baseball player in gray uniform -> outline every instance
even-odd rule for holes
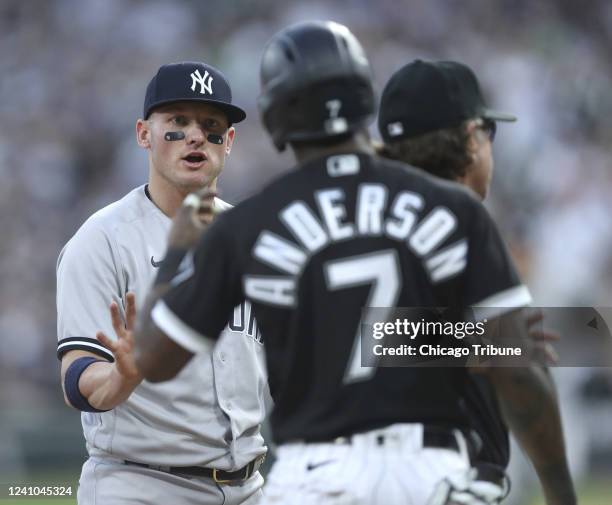
[[[171,220],[187,194],[207,187],[214,190],[236,133],[232,125],[246,118],[244,111],[232,103],[230,87],[221,72],[205,63],[187,62],[162,66],[147,87],[143,117],[136,126],[138,144],[148,151],[149,181],[116,202],[93,214],[69,241],[60,254],[57,269],[58,356],[61,360],[62,383],[66,403],[82,411],[82,422],[89,458],[83,466],[78,493],[78,504],[225,504],[254,503],[260,497],[263,480],[258,471],[266,451],[260,429],[269,395],[261,339],[248,304],[237,306],[215,354],[196,355],[177,378],[161,385],[143,381],[134,365],[131,334],[138,304],[142,304],[165,254]],[[217,198],[213,201],[215,213],[230,205]]]

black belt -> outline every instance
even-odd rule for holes
[[[453,450],[457,452],[461,452],[461,448],[458,441],[456,433],[453,431],[435,427],[424,427],[423,440],[423,448],[440,448]]]
[[[209,478],[213,479],[216,483],[223,484],[239,483],[247,480],[258,471],[265,458],[265,455],[261,455],[250,462],[241,469],[234,471],[228,471],[205,467],[197,466],[177,467],[152,465],[125,460],[124,464],[135,466],[161,471],[172,474],[185,475]]]
[[[455,432],[449,429],[432,426],[424,426],[423,436],[423,440],[422,444],[423,448],[440,448],[453,450],[457,452],[461,452],[461,448],[457,439]],[[385,438],[394,438],[393,434],[386,435],[382,433],[376,437],[377,445],[385,445]],[[352,444],[352,435],[350,436],[339,437],[334,440],[334,443],[343,444],[341,443]]]

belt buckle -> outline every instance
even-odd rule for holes
[[[259,456],[255,459],[247,464],[244,468],[244,474],[242,477],[233,479],[222,479],[217,476],[218,469],[213,469],[213,475],[212,475],[214,482],[221,484],[226,484],[235,482],[240,481],[244,481],[248,480],[263,463],[265,459],[266,455],[265,453]]]
[[[251,475],[255,473],[263,464],[266,458],[267,454],[268,453],[263,453],[254,460],[253,461],[253,468],[252,473]]]
[[[219,484],[228,484],[233,482],[238,479],[222,479],[217,476],[217,472],[220,470],[216,469],[217,468],[213,469],[213,481]]]

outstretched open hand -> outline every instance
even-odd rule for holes
[[[113,301],[110,305],[110,312],[113,328],[118,340],[112,340],[101,331],[97,332],[96,337],[100,343],[110,350],[114,355],[116,368],[120,375],[126,379],[133,380],[141,378],[135,363],[133,354],[134,344],[134,338],[133,334],[136,317],[136,303],[134,293],[128,292],[126,295],[126,319],[125,324],[122,318],[117,303]]]

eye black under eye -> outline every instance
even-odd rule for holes
[[[222,135],[220,135],[213,133],[209,133],[207,137],[207,140],[212,143],[219,145],[223,144],[224,140]]]

